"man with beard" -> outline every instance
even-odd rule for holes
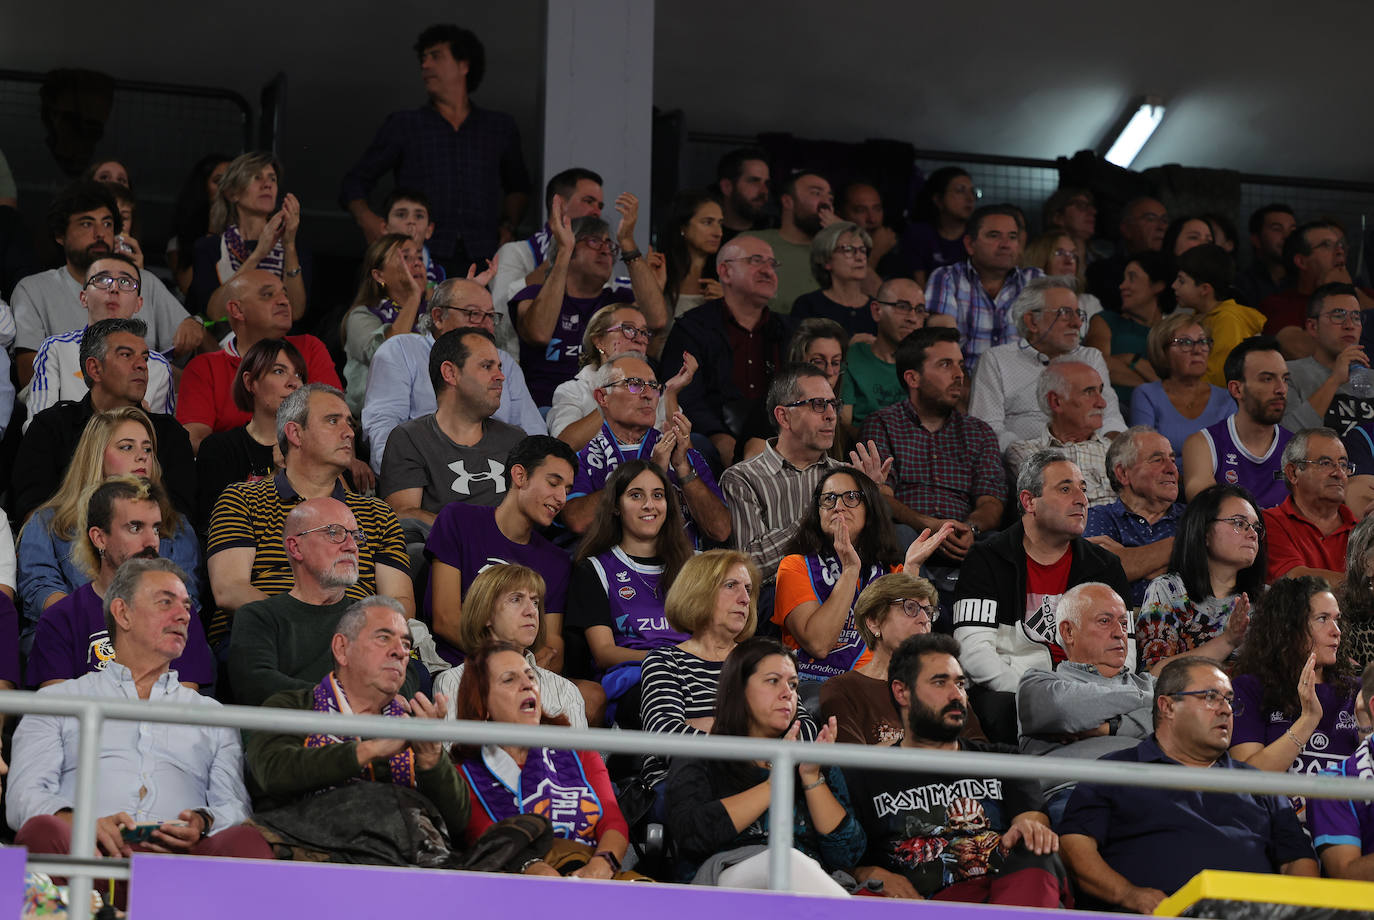
[[[1183,448],[1184,490],[1189,501],[1204,489],[1220,482],[1243,486],[1252,493],[1261,509],[1279,505],[1288,493],[1283,482],[1281,456],[1292,433],[1278,426],[1286,411],[1290,375],[1276,338],[1269,336],[1253,336],[1234,346],[1223,367],[1228,390],[1239,405],[1237,413],[1188,437]]]
[[[92,580],[44,610],[36,626],[26,672],[28,685],[41,688],[106,668],[115,656],[103,609],[104,598],[120,566],[130,559],[158,559],[162,516],[161,507],[168,500],[163,489],[146,479],[130,476],[111,477],[93,491],[86,505],[87,532],[80,534],[73,550],[82,566],[96,573]],[[171,664],[182,683],[194,690],[214,682],[215,666],[197,612],[192,608],[185,648]]]
[[[347,505],[330,496],[302,501],[285,518],[281,539],[295,583],[290,591],[243,606],[236,614],[228,655],[228,669],[234,702],[245,705],[261,705],[269,696],[282,691],[307,689],[318,683],[334,666],[330,643],[340,618],[355,600],[345,593],[359,581],[359,547],[350,539],[337,544],[321,537],[331,525],[352,532],[358,529],[356,518]],[[417,688],[412,674],[407,677],[406,696]]]
[[[1293,209],[1287,204],[1273,202],[1251,213],[1249,220],[1249,235],[1252,257],[1250,264],[1237,274],[1234,287],[1239,302],[1257,307],[1269,297],[1283,289],[1287,281],[1287,266],[1283,257],[1284,244],[1297,225]]]
[[[1067,894],[1065,871],[1057,855],[1059,842],[1042,810],[1037,783],[949,773],[920,773],[846,769],[844,773],[856,817],[869,838],[863,864],[852,870],[858,880],[880,879],[887,896],[1054,908],[1061,907]],[[887,671],[890,693],[905,730],[900,747],[927,750],[1014,753],[1015,747],[960,738],[968,713],[967,681],[958,659],[959,645],[947,635],[931,633],[908,637],[893,655]]]
[[[771,306],[774,313],[789,314],[794,301],[800,296],[817,289],[818,284],[811,270],[811,242],[822,228],[837,219],[834,210],[834,198],[830,183],[814,170],[804,169],[794,172],[783,185],[780,198],[781,220],[779,229],[759,231],[749,234],[767,242],[779,263],[776,269],[778,282],[776,294]]]
[[[1001,521],[1006,482],[996,435],[984,421],[962,414],[956,408],[964,392],[964,373],[958,333],[954,329],[925,327],[907,335],[895,352],[896,375],[906,387],[907,399],[872,414],[862,427],[862,440],[875,442],[879,456],[893,459],[888,479],[893,491],[887,497],[894,520],[913,532],[901,537],[908,541],[927,527],[935,531],[948,520],[955,528],[942,545],[939,558],[948,565],[961,565],[979,532],[994,530]]]
[[[757,148],[747,147],[730,151],[717,162],[717,184],[722,200],[723,221],[722,246],[741,232],[764,228],[765,214],[769,198],[770,171],[765,152]]]
[[[19,385],[26,385],[32,377],[34,354],[47,337],[84,327],[89,320],[80,297],[88,268],[96,258],[111,253],[115,236],[122,231],[122,221],[115,197],[99,182],[79,181],[63,190],[49,208],[47,216],[48,231],[65,253],[64,266],[28,276],[16,285],[12,299],[15,327],[14,339]],[[174,351],[179,357],[194,353],[203,344],[212,345],[201,322],[191,317],[157,277],[139,267],[139,287],[144,299],[143,317],[149,328],[148,343],[158,352]]]
[[[382,463],[379,493],[402,521],[417,521],[426,535],[439,509],[451,501],[493,506],[500,502],[504,488],[504,460],[512,448],[526,436],[522,430],[491,417],[500,406],[504,379],[499,352],[490,333],[477,327],[449,331],[438,338],[429,354],[429,375],[437,400],[436,411],[398,426],[391,432]]]
[[[1013,743],[1017,733],[1014,695],[1022,675],[1032,667],[1050,669],[1066,658],[1058,636],[1056,611],[1059,600],[1069,587],[1088,581],[1104,582],[1122,597],[1129,591],[1122,565],[1113,554],[1083,539],[1087,508],[1087,487],[1080,469],[1056,448],[1033,453],[1023,464],[1016,484],[1021,521],[973,547],[962,567],[952,612],[953,636],[960,643],[962,660],[973,683],[974,706],[989,738]]]
[[[1079,783],[1070,799],[1060,829],[1064,857],[1080,896],[1079,907],[1149,913],[1197,873],[1205,869],[1310,876],[1319,874],[1313,850],[1287,797]],[[1200,656],[1181,656],[1169,662],[1158,675],[1153,698],[1153,734],[1133,748],[1104,756],[1102,760],[1175,765],[1198,769],[1255,769],[1229,756],[1236,696],[1220,662]]]
[[[840,198],[839,214],[844,220],[853,222],[869,233],[874,243],[868,261],[872,269],[864,290],[872,295],[880,282],[898,279],[910,280],[914,270],[898,246],[897,232],[884,224],[884,208],[881,195],[877,188],[868,182],[854,182],[846,186]],[[874,287],[866,286],[871,281]]]

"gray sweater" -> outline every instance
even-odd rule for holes
[[[1048,754],[1095,759],[1109,752],[1133,746],[1151,734],[1154,676],[1123,669],[1114,677],[1103,676],[1093,665],[1066,661],[1053,671],[1034,668],[1022,674],[1017,691],[1017,707],[1021,753],[1037,755]],[[1070,742],[1061,741],[1059,736],[1070,735],[1089,730],[1116,718],[1121,720],[1111,734]]]

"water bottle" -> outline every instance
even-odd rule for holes
[[[1367,367],[1357,362],[1351,362],[1349,369],[1348,389],[1353,395],[1364,398],[1374,396],[1374,373]]]

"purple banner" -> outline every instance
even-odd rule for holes
[[[136,854],[133,858],[130,915],[138,920],[181,920],[191,914],[198,920],[238,920],[254,916],[379,918],[460,915],[475,917],[509,916],[517,903],[519,915],[535,917],[652,917],[656,920],[700,920],[704,917],[786,916],[790,920],[835,920],[851,915],[860,918],[911,916],[912,902],[875,898],[834,899],[690,886],[520,877],[480,873]],[[941,903],[937,909],[961,920],[1019,920],[1044,919],[1065,912]]]
[[[19,917],[23,909],[25,898],[24,880],[27,851],[21,848],[8,848],[0,847],[0,905],[10,904],[12,908],[0,910],[0,920],[6,920],[10,917]],[[12,909],[14,914],[8,913]]]

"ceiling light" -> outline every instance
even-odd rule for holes
[[[1147,100],[1133,113],[1104,156],[1107,161],[1124,168],[1129,168],[1161,122],[1165,112],[1165,106],[1157,100]]]

